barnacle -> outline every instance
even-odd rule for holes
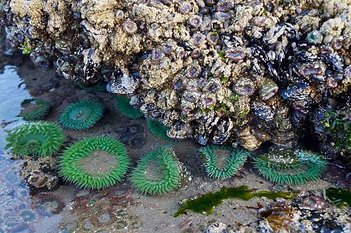
[[[204,166],[208,175],[213,178],[220,179],[227,179],[233,176],[243,165],[246,161],[248,156],[249,156],[249,152],[241,149],[225,148],[210,146],[200,149],[200,153],[204,156],[205,160]]]
[[[200,1],[151,1],[132,0],[128,1],[62,1],[58,4],[43,0],[29,1],[5,0],[0,8],[0,23],[6,25],[7,40],[16,48],[22,48],[23,53],[30,53],[30,57],[36,65],[46,68],[54,63],[57,73],[67,79],[77,81],[89,86],[103,82],[103,88],[112,93],[129,97],[116,97],[119,110],[128,117],[137,118],[144,116],[160,121],[169,127],[168,136],[177,139],[193,138],[200,144],[230,144],[234,139],[247,150],[256,150],[266,141],[291,148],[312,130],[296,131],[306,125],[315,109],[333,100],[340,102],[338,96],[347,96],[351,83],[350,49],[351,45],[350,0],[326,0],[290,1],[284,4],[277,0],[272,2],[279,7],[279,12],[272,10],[270,6],[259,1],[253,6],[250,1],[217,0]],[[127,101],[130,96],[132,106],[139,108],[141,112],[131,107]],[[270,135],[263,138],[259,135]]]
[[[166,146],[164,147],[160,147],[150,152],[141,158],[138,163],[137,167],[133,170],[130,178],[132,183],[140,192],[144,194],[157,195],[169,192],[175,189],[180,185],[181,179],[181,172],[182,170],[181,165],[176,156],[174,150],[170,147]]]
[[[109,137],[99,136],[101,137],[94,137],[85,139],[74,144],[64,151],[59,163],[60,174],[66,181],[71,182],[78,186],[79,188],[94,189],[102,189],[113,185],[121,181],[128,169],[130,162],[128,156],[126,147],[120,142]]]
[[[267,179],[274,182],[282,184],[294,185],[298,185],[303,184],[309,181],[318,179],[322,173],[326,168],[327,162],[316,154],[306,151],[277,150],[268,154],[264,154],[260,156],[254,158],[254,165],[263,176]]]
[[[147,125],[150,133],[157,137],[158,137],[165,140],[170,140],[166,133],[167,133],[167,127],[163,125],[163,124],[156,120],[148,119],[147,120]]]
[[[125,116],[132,119],[138,119],[143,117],[143,113],[129,104],[129,100],[128,97],[124,96],[117,96],[115,97],[116,101],[116,105],[119,111]]]
[[[44,118],[47,114],[51,106],[51,105],[49,102],[42,99],[29,99],[31,100],[24,101],[23,104],[25,107],[24,111],[21,112],[20,115],[25,121],[31,121],[40,120]]]
[[[83,101],[79,101],[66,106],[63,112],[60,117],[60,122],[63,126],[65,128],[76,130],[82,130],[90,128],[103,116],[103,107],[101,103],[95,100],[85,100]]]
[[[48,156],[52,155],[59,150],[62,145],[64,141],[64,135],[62,129],[54,123],[42,122],[31,122],[23,125],[9,132],[7,139],[7,148],[11,148],[14,154],[20,156],[29,155],[44,156]]]

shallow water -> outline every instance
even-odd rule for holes
[[[56,121],[58,115],[62,109],[60,109],[62,102],[71,95],[78,94],[80,90],[75,90],[70,83],[61,84],[62,88],[55,92],[57,80],[52,76],[52,72],[33,69],[26,65],[17,67],[6,65],[0,75],[0,120],[1,124],[0,133],[0,175],[0,194],[0,233],[7,232],[36,232],[40,233],[59,232],[88,232],[102,230],[120,229],[117,232],[146,232],[140,230],[141,223],[137,218],[128,212],[126,206],[130,201],[130,187],[120,187],[116,186],[110,189],[101,191],[92,191],[78,190],[72,185],[67,186],[63,184],[57,189],[51,191],[30,189],[20,175],[20,171],[24,161],[10,159],[9,151],[5,151],[7,131],[25,122],[18,116],[21,111],[21,101],[32,97],[29,92],[34,93],[39,93],[40,98],[46,98],[50,96],[50,101],[55,101],[54,95],[58,100],[55,106],[60,110],[53,109],[52,114],[48,116],[48,121]],[[122,136],[126,141],[145,140],[145,130],[140,121],[130,121],[118,117],[120,126],[127,127],[127,131],[120,135],[112,132],[108,122],[101,123],[97,128],[82,133],[68,132],[76,141],[85,135],[106,134],[112,134],[116,137]],[[141,151],[134,148],[130,156],[140,156]],[[128,132],[135,127],[139,128],[133,133]],[[155,141],[151,139],[151,147],[155,146]],[[113,221],[102,222],[110,217]],[[85,91],[77,95],[88,95]],[[19,73],[24,74],[24,80],[20,77]],[[113,117],[109,116],[108,121],[116,116],[114,112]],[[66,90],[69,95],[61,94]],[[100,222],[99,218],[100,211],[102,215]]]
[[[72,83],[55,76],[52,70],[45,71],[33,68],[30,63],[19,66],[6,66],[0,77],[0,175],[0,200],[0,233],[9,232],[67,233],[72,232],[156,232],[169,233],[182,232],[203,232],[203,227],[214,220],[230,224],[237,222],[241,224],[254,224],[257,219],[256,211],[252,211],[251,207],[257,206],[257,198],[245,201],[231,199],[216,208],[213,215],[207,216],[191,212],[176,218],[173,217],[179,207],[179,203],[186,199],[190,199],[203,194],[220,190],[223,186],[230,187],[237,187],[243,185],[260,190],[272,190],[272,184],[253,173],[249,165],[238,172],[237,176],[225,181],[211,180],[206,176],[198,151],[199,147],[191,141],[168,141],[152,135],[148,131],[145,119],[132,120],[123,117],[116,107],[114,97],[109,94],[75,87]],[[161,196],[151,196],[143,195],[134,190],[127,178],[122,182],[108,189],[97,191],[78,190],[74,185],[62,183],[58,189],[49,191],[45,190],[30,190],[19,174],[20,169],[23,162],[19,160],[12,160],[3,155],[6,135],[5,131],[23,123],[22,119],[16,116],[21,112],[21,104],[24,99],[31,98],[30,93],[36,97],[51,101],[54,106],[45,120],[52,122],[57,121],[64,107],[69,103],[82,98],[98,98],[103,102],[107,110],[103,118],[93,128],[83,131],[64,130],[67,137],[67,145],[88,136],[107,135],[119,139],[125,143],[134,166],[140,157],[157,146],[172,144],[180,161],[184,163],[193,179],[178,190]],[[330,186],[327,182],[319,181],[295,188],[299,190],[320,190]],[[267,202],[261,198],[259,202]]]
[[[11,129],[23,123],[23,120],[18,116],[21,110],[21,105],[22,101],[31,97],[25,86],[24,82],[18,74],[15,66],[5,66],[4,71],[0,76],[0,119],[1,123],[0,134],[0,174],[2,174],[0,177],[0,232],[44,232],[45,228],[40,231],[33,226],[40,223],[40,221],[47,220],[42,211],[42,206],[35,204],[32,200],[32,195],[30,194],[30,190],[26,183],[21,178],[19,172],[23,162],[20,160],[12,160],[5,154],[6,136],[6,131]],[[47,227],[45,232],[50,232],[49,228]],[[48,224],[52,228],[52,224]]]
[[[5,130],[17,126],[15,125],[20,125],[23,121],[18,115],[21,109],[21,104],[24,99],[30,98],[30,94],[28,92],[25,88],[23,81],[18,74],[15,66],[4,66],[4,72],[0,76],[0,119],[1,123],[0,134],[0,149],[4,148],[5,144],[6,133]]]

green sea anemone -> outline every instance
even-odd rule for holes
[[[12,148],[12,152],[16,155],[20,156],[29,155],[35,155],[40,157],[53,155],[56,151],[57,152],[62,145],[64,141],[64,136],[63,132],[61,128],[55,124],[46,122],[31,122],[23,125],[9,132],[7,139],[6,139],[8,143],[6,147],[8,148]]]
[[[164,147],[160,147],[150,152],[144,156],[140,159],[136,168],[132,171],[131,178],[132,183],[140,192],[144,194],[157,195],[169,192],[175,189],[180,185],[181,179],[181,175],[182,167],[176,156],[174,151],[171,147],[165,146]]]
[[[205,168],[207,173],[211,178],[220,179],[227,179],[233,176],[243,165],[246,161],[248,156],[249,156],[249,152],[241,149],[227,148],[223,148],[212,146],[208,146],[200,149],[200,153],[204,156],[205,160]]]
[[[59,163],[60,174],[66,181],[76,184],[79,188],[94,189],[100,189],[108,187],[120,182],[127,172],[128,168],[130,164],[130,160],[128,156],[126,147],[120,142],[110,137],[101,136],[99,137],[94,137],[85,139],[74,144],[64,151]]]
[[[40,99],[27,99],[29,100],[25,100],[22,104],[25,108],[20,114],[21,117],[26,121],[34,121],[43,119],[47,114],[51,106],[52,105],[48,102],[44,100]]]
[[[129,98],[125,96],[119,95],[115,97],[116,101],[116,105],[118,109],[122,114],[128,118],[133,119],[138,119],[143,117],[143,113],[137,109],[132,106],[129,102]]]
[[[82,130],[90,128],[103,116],[103,107],[101,103],[95,100],[84,100],[68,105],[64,110],[60,117],[60,122],[64,128],[76,130]]]
[[[260,156],[254,158],[254,165],[263,176],[267,179],[274,182],[282,184],[294,185],[298,185],[303,184],[309,181],[318,179],[322,173],[326,168],[327,164],[325,160],[321,158],[317,155],[311,152],[305,151],[278,150],[272,152],[268,154],[264,154]]]
[[[160,122],[156,120],[148,119],[147,120],[147,124],[149,131],[149,132],[155,136],[164,140],[170,140],[166,133],[167,131],[167,127],[165,126]]]

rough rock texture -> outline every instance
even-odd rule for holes
[[[68,79],[90,82],[101,80],[109,82],[108,89],[113,93],[130,95],[132,104],[140,109],[147,117],[157,119],[169,127],[168,136],[177,139],[193,138],[203,146],[207,143],[241,145],[249,150],[256,150],[263,142],[270,141],[276,144],[291,147],[295,146],[298,139],[309,133],[306,126],[319,105],[327,105],[337,96],[350,94],[351,74],[350,46],[351,42],[351,3],[343,0],[270,1],[266,2],[251,0],[161,0],[139,1],[85,0],[79,1],[43,0],[1,0],[0,6],[1,23],[6,27],[8,38],[12,45],[29,54],[35,64],[44,68],[54,64],[58,74]]]
[[[50,190],[54,188],[58,185],[59,180],[58,175],[56,169],[56,160],[51,157],[46,157],[34,159],[31,157],[25,157],[25,161],[20,172],[21,176],[25,179],[30,186],[38,189],[43,188]]]

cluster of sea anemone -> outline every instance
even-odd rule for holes
[[[119,141],[107,136],[99,136],[85,139],[77,142],[64,150],[59,160],[59,173],[65,181],[73,183],[80,188],[93,189],[100,189],[109,187],[121,181],[127,173],[130,166],[130,161],[125,145]],[[304,150],[272,149],[269,153],[253,157],[254,164],[261,175],[273,182],[291,185],[299,185],[311,180],[316,180],[326,168],[326,161],[316,154]],[[130,181],[137,190],[144,194],[157,195],[169,192],[179,187],[186,173],[183,165],[178,159],[172,147],[164,146],[155,149],[140,158],[136,167],[131,171]],[[64,142],[64,133],[57,124],[45,122],[29,122],[9,132],[7,148],[12,148],[12,152],[16,155],[49,156],[53,155],[59,151]],[[227,179],[234,176],[250,156],[249,152],[243,149],[219,146],[208,146],[200,149],[200,153],[203,157],[205,170],[210,178],[221,179]],[[103,107],[100,102],[92,100],[86,100],[67,105],[61,115],[60,121],[64,128],[80,130],[92,127],[103,116]],[[151,134],[167,140],[167,128],[159,122],[148,118],[146,123]],[[119,111],[130,113],[136,110],[124,99],[119,99]],[[339,120],[330,117],[336,122],[334,127],[338,128]],[[323,125],[327,127],[329,123],[325,121]],[[137,119],[135,111],[132,118]]]
[[[54,123],[35,120],[43,119],[48,113],[51,104],[45,100],[39,99],[30,99],[24,101],[22,104],[24,108],[20,115],[28,122],[15,128],[8,132],[6,148],[11,148],[13,154],[18,157],[31,156],[35,160],[39,159],[35,157],[53,156],[59,154],[62,146],[65,140],[65,136],[63,131],[60,126]],[[60,118],[60,123],[66,128],[80,130],[91,127],[102,117],[103,111],[103,107],[99,102],[87,100],[71,104],[65,107],[65,109]],[[37,188],[47,187],[49,189],[56,185],[58,180],[57,176],[52,176],[51,171],[48,167],[43,165],[45,168],[42,170],[31,167],[29,173],[22,177],[31,185]],[[51,183],[51,177],[53,177],[54,185],[45,185]],[[104,146],[103,142],[100,146]]]
[[[101,189],[109,187],[121,181],[126,174],[130,166],[130,161],[127,150],[124,144],[119,141],[106,136],[87,138],[77,142],[65,149],[59,159],[59,173],[63,180],[75,184],[78,188],[93,189]],[[142,193],[153,195],[165,193],[173,190],[179,186],[183,175],[184,168],[177,158],[171,147],[161,147],[150,152],[140,159],[137,166],[133,170],[131,176],[131,181],[136,188]],[[64,142],[64,134],[62,129],[56,124],[47,122],[31,122],[20,126],[9,132],[7,139],[7,147],[12,149],[13,154],[20,156],[52,156],[59,151]],[[78,111],[89,111],[89,106],[84,103],[82,108],[81,102],[69,105],[63,114],[70,116],[70,112],[74,114]],[[83,129],[77,126],[73,129]]]
[[[60,173],[64,180],[73,183],[81,188],[92,189],[100,189],[108,187],[120,182],[127,172],[130,165],[130,161],[125,146],[117,140],[107,137],[96,137],[83,140],[76,143],[64,151],[60,161]],[[160,147],[148,153],[139,160],[137,166],[133,169],[130,179],[133,185],[142,193],[152,195],[162,194],[173,190],[179,187],[181,181],[183,168],[181,164],[176,157],[172,147]]]
[[[351,5],[349,1],[339,0],[255,1],[212,0],[166,1],[121,1],[81,1],[5,0],[0,3],[0,23],[6,27],[7,39],[13,46],[29,56],[33,63],[42,68],[54,67],[59,75],[87,86],[101,81],[108,82],[107,91],[117,94],[116,105],[121,114],[132,119],[147,118],[146,124],[151,134],[162,139],[184,139],[191,138],[204,147],[199,151],[203,157],[205,170],[210,178],[225,179],[233,177],[247,159],[250,151],[254,151],[267,142],[290,149],[270,152],[259,156],[251,156],[254,165],[263,177],[280,184],[296,185],[319,178],[326,166],[325,160],[313,153],[303,150],[293,150],[300,141],[311,138],[319,142],[321,154],[328,156],[339,154],[350,160],[351,148],[350,104],[351,70],[350,50],[351,44]],[[131,182],[141,193],[160,194],[178,188],[183,167],[169,147],[160,147],[142,157],[132,172]],[[95,153],[108,161],[112,156],[104,151],[79,151],[82,141],[66,150],[62,157],[60,170],[63,177],[81,187],[92,188],[103,188],[121,181],[125,174],[109,176],[113,165],[119,170],[118,164],[108,163],[101,174],[88,166],[90,161],[96,161]],[[55,126],[44,126],[41,122],[29,124],[10,133],[8,139],[8,147],[12,147],[14,154],[46,156],[56,154],[63,143],[63,133]],[[70,104],[65,108],[59,120],[63,128],[77,130],[89,129],[101,119],[104,108],[98,101],[88,100]],[[37,99],[22,117],[28,121],[43,119],[47,111],[48,105]],[[63,159],[69,151],[78,162],[70,164]],[[97,141],[106,150],[105,138]],[[81,157],[85,152],[92,156]],[[207,147],[214,143],[219,147]],[[238,145],[244,149],[236,149]]]
[[[65,180],[73,183],[81,188],[96,189],[105,188],[120,182],[127,172],[130,165],[130,160],[125,146],[119,141],[109,137],[102,136],[85,139],[75,143],[64,151],[59,163],[60,174]],[[301,150],[297,151],[284,149],[274,149],[267,153],[253,158],[255,166],[262,175],[270,181],[282,184],[295,185],[318,179],[326,167],[326,161],[316,154]],[[151,151],[140,159],[137,165],[132,171],[130,179],[132,183],[141,193],[153,195],[157,195],[171,191],[179,187],[184,173],[184,168],[177,158],[173,149],[167,145]],[[23,125],[9,132],[7,139],[8,143],[7,147],[12,148],[13,153],[20,156],[28,155],[41,156],[49,156],[59,151],[64,141],[64,135],[61,129],[53,123],[41,122],[31,122]],[[250,154],[246,150],[211,146],[201,148],[200,152],[204,158],[204,165],[209,176],[218,179],[227,179],[234,176],[237,171],[243,166]]]

